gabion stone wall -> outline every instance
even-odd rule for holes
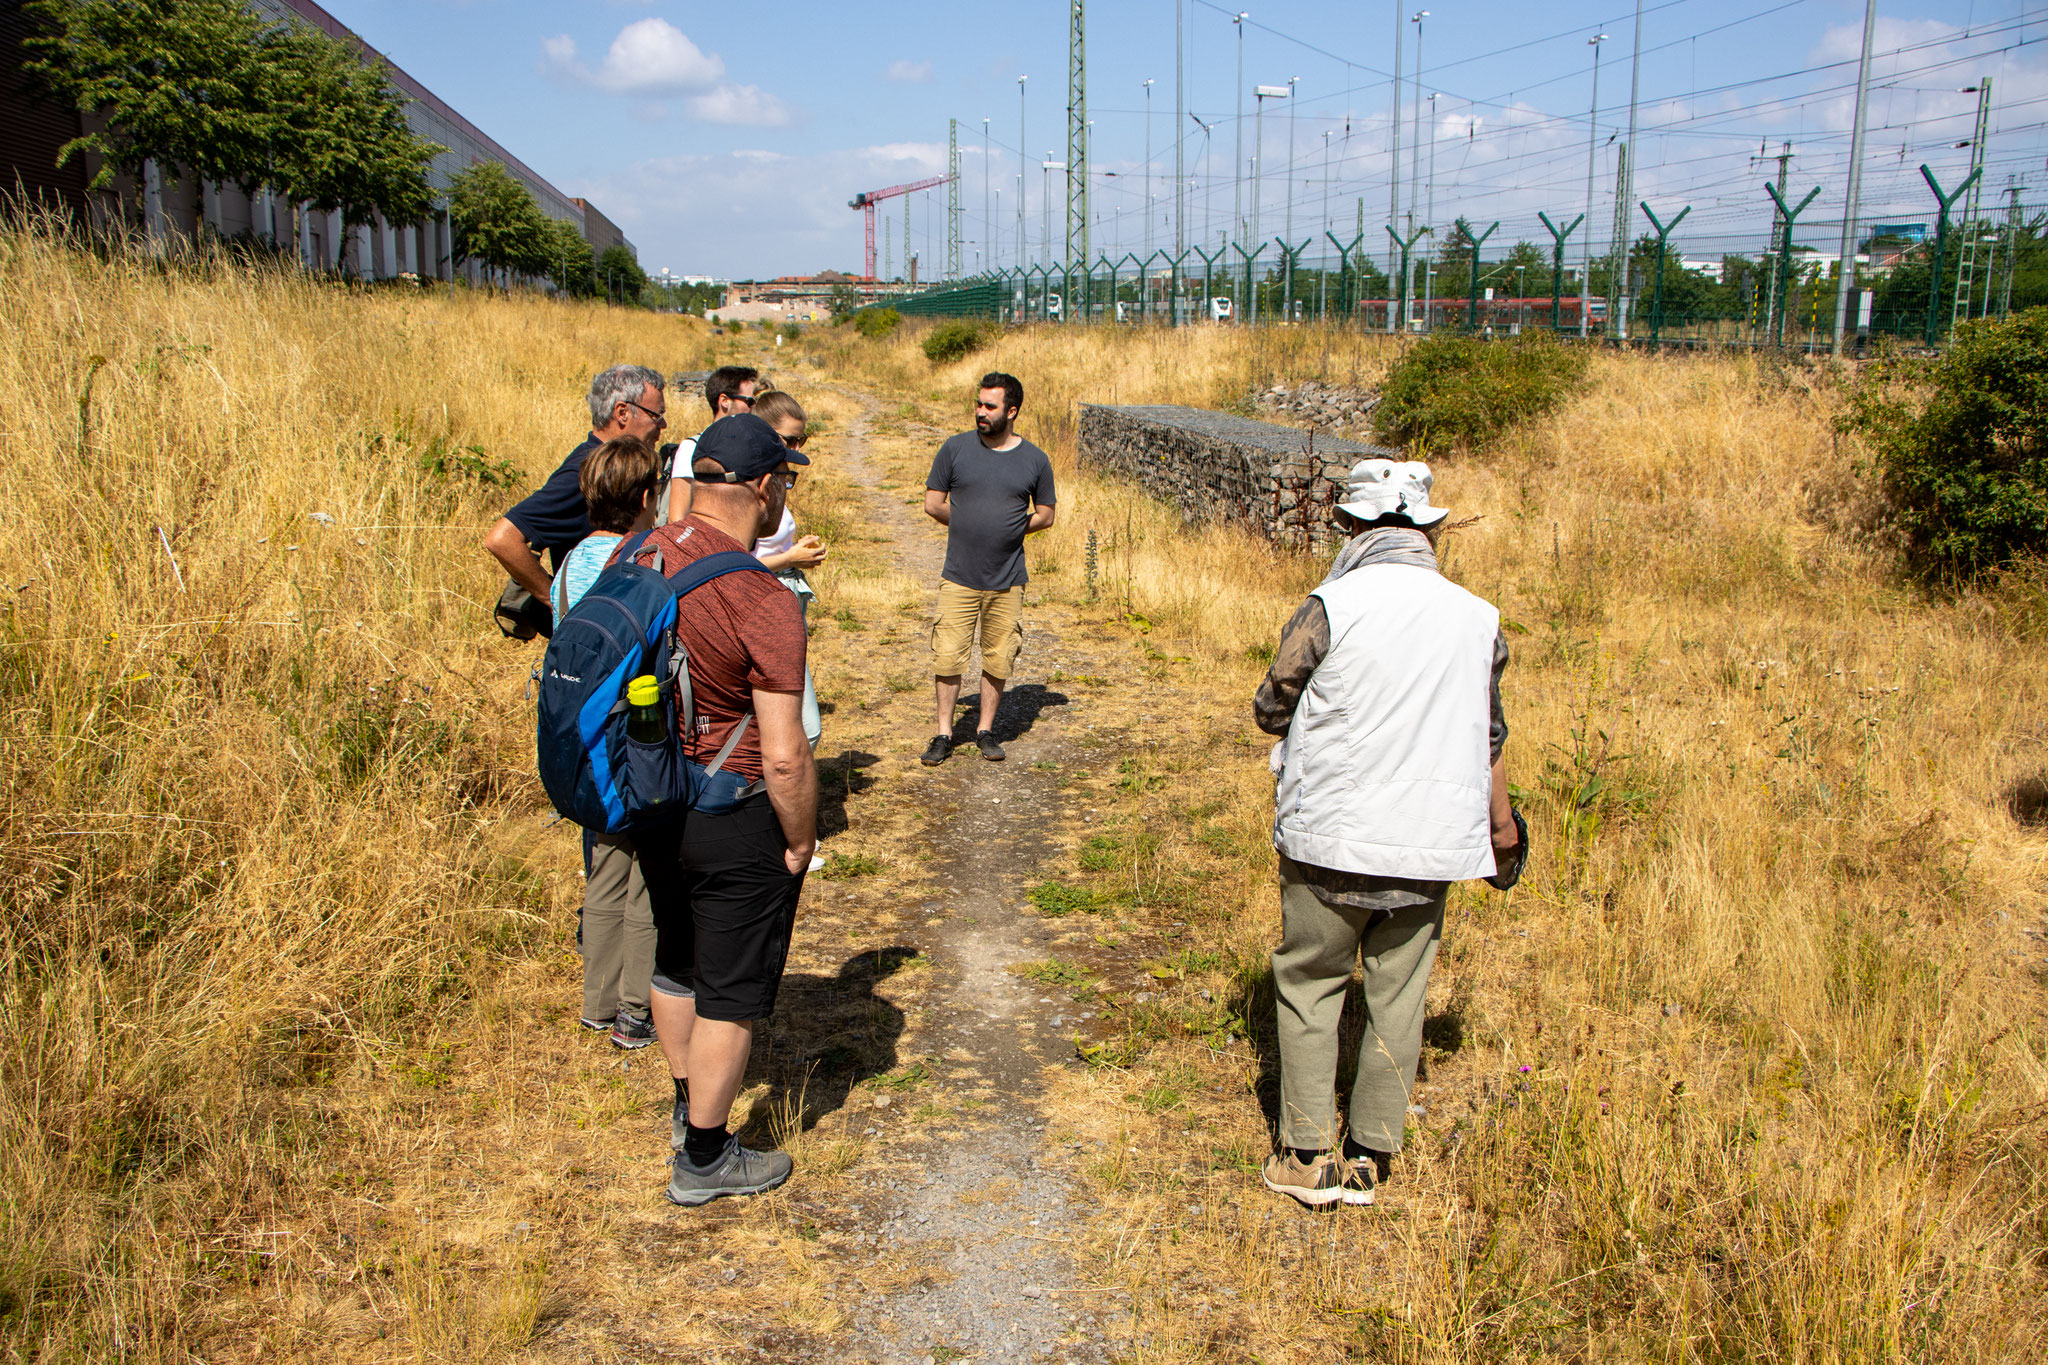
[[[1341,539],[1331,527],[1330,510],[1341,498],[1345,475],[1353,463],[1370,457],[1404,458],[1397,450],[1201,409],[1164,405],[1115,406],[1083,404],[1079,429],[1079,456],[1082,466],[1132,479],[1153,496],[1174,506],[1190,523],[1217,520],[1248,526],[1288,550],[1327,550]]]

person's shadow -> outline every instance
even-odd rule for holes
[[[972,743],[976,729],[989,727],[999,741],[1014,741],[1030,731],[1044,710],[1068,704],[1070,699],[1064,694],[1052,690],[1041,684],[1032,683],[1005,690],[998,703],[994,724],[983,727],[979,714],[979,702],[971,694],[963,697],[964,710],[956,715],[953,737],[955,744]],[[968,682],[963,680],[963,694],[967,692]]]
[[[821,840],[844,832],[850,825],[849,803],[875,786],[877,780],[864,771],[880,761],[877,755],[856,749],[846,749],[834,756],[828,752],[818,758],[819,802],[817,812],[817,833]]]
[[[862,953],[846,961],[835,976],[791,972],[783,977],[773,1017],[757,1027],[744,1087],[765,1082],[770,1087],[763,1101],[755,1103],[739,1136],[744,1144],[759,1149],[773,1146],[779,1136],[810,1130],[824,1116],[843,1108],[852,1088],[897,1066],[897,1043],[904,1029],[903,1011],[875,993],[878,985],[921,951],[912,946],[896,945]]]

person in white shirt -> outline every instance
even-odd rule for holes
[[[1446,510],[1430,504],[1432,477],[1427,464],[1376,459],[1354,465],[1335,520],[1350,537],[1324,582],[1290,619],[1253,705],[1260,729],[1285,738],[1272,755],[1277,781],[1274,831],[1281,885],[1282,941],[1273,955],[1281,1067],[1280,1149],[1264,1164],[1263,1183],[1308,1205],[1371,1203],[1382,1170],[1400,1148],[1420,1052],[1425,997],[1451,881],[1483,877],[1504,888],[1518,878],[1527,839],[1509,801],[1499,680],[1508,658],[1495,608],[1442,576],[1434,548]],[[1339,1027],[1351,973],[1362,958],[1367,1013],[1345,1129],[1339,1130],[1335,1100]]]
[[[803,571],[821,565],[828,554],[820,537],[813,535],[798,536],[793,513],[785,506],[777,531],[755,543],[754,554],[798,596],[806,611],[815,594]],[[759,393],[753,400],[753,413],[767,421],[788,448],[801,450],[806,442],[807,419],[799,403],[788,393],[772,389]],[[811,676],[807,668],[802,714],[804,731],[814,750],[821,737],[821,717]]]

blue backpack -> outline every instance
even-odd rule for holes
[[[710,553],[665,576],[658,547],[652,568],[632,562],[651,532],[641,532],[623,544],[614,562],[556,624],[540,670],[537,713],[537,761],[542,783],[558,813],[592,831],[613,834],[675,818],[688,808],[707,812],[728,808],[752,791],[722,767],[748,726],[752,714],[743,717],[709,766],[685,760],[682,739],[695,725],[686,651],[675,635],[678,599],[707,582],[732,572],[771,572],[752,555],[737,551]],[[628,737],[627,683],[643,673],[658,678],[667,734],[660,743],[643,743]]]

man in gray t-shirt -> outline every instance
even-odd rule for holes
[[[936,694],[936,733],[920,760],[929,767],[941,764],[951,753],[954,709],[971,649],[980,644],[982,671],[976,745],[983,758],[1000,761],[1005,755],[992,730],[996,709],[1022,644],[1022,593],[1028,576],[1022,546],[1025,535],[1051,527],[1055,514],[1054,480],[1046,453],[1013,431],[1022,400],[1022,384],[1010,374],[990,373],[980,381],[975,411],[976,431],[951,437],[939,450],[927,481],[925,512],[950,529],[932,641]]]

